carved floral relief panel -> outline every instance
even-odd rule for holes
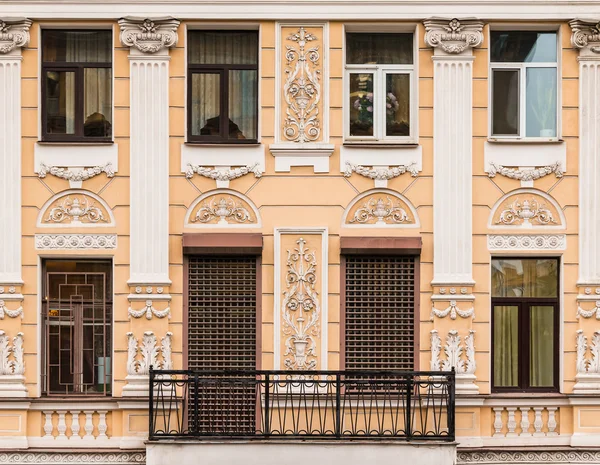
[[[115,226],[114,218],[111,210],[107,204],[97,195],[84,190],[74,189],[62,192],[51,198],[42,208],[38,216],[38,226],[49,227],[84,227]]]
[[[280,120],[280,142],[299,143],[322,142],[324,137],[323,120],[324,52],[324,36],[325,32],[323,26],[294,26],[282,25],[280,32],[280,59],[281,67],[279,71],[281,79]]]
[[[275,350],[279,350],[279,365],[275,369],[294,370],[312,370],[325,369],[326,364],[324,348],[326,344],[324,336],[327,330],[326,323],[327,294],[325,290],[324,275],[327,265],[323,249],[322,234],[306,233],[280,235],[279,261],[276,290],[279,302],[278,309],[279,333],[276,337],[276,346]]]
[[[550,196],[544,192],[533,189],[518,189],[503,196],[496,204],[492,210],[489,226],[492,228],[521,228],[525,229],[542,228],[562,229],[566,228],[565,219],[562,210],[556,201]]]
[[[363,194],[354,199],[347,208],[343,218],[343,227],[359,226],[382,227],[418,227],[419,223],[416,211],[407,199],[392,190],[382,189],[376,189]]]
[[[185,218],[185,226],[194,227],[210,226],[211,227],[229,227],[233,226],[242,227],[260,227],[260,218],[258,210],[248,198],[237,192],[226,189],[219,189],[204,194],[192,203]]]

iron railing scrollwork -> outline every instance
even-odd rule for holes
[[[149,440],[192,438],[198,440],[220,438],[236,439],[299,438],[330,439],[377,439],[455,441],[455,372],[343,371],[214,371],[154,370],[150,368]]]

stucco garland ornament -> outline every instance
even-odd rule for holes
[[[10,310],[6,308],[6,304],[4,300],[0,300],[0,320],[4,319],[6,315],[11,318],[16,318],[20,316],[22,320],[24,316],[23,311],[23,307],[21,306],[18,308],[14,310]]]
[[[451,20],[438,19],[434,19],[423,21],[426,29],[425,41],[428,45],[435,48],[439,47],[445,52],[449,54],[459,54],[470,48],[478,47],[483,41],[482,29],[483,25],[480,21],[466,20],[460,21],[455,18]]]
[[[110,162],[104,165],[81,169],[80,170],[54,166],[48,166],[42,162],[39,167],[38,176],[40,178],[45,178],[49,174],[71,182],[79,182],[87,180],[104,172],[108,178],[114,177],[115,172]]]
[[[0,19],[0,53],[6,54],[18,47],[23,47],[27,45],[30,37],[29,30],[31,23],[30,19],[11,24]]]
[[[201,176],[216,180],[217,181],[229,181],[243,176],[252,172],[256,178],[260,178],[263,175],[258,162],[251,165],[230,169],[209,168],[197,165],[187,164],[187,168],[185,174],[186,178],[191,179],[195,173]]]
[[[595,315],[596,319],[600,321],[600,301],[596,301],[595,303],[595,307],[589,310],[585,310],[580,306],[578,306],[577,314],[577,318],[578,320],[581,316],[582,317],[586,319],[593,317]]]
[[[488,177],[492,178],[499,174],[508,178],[523,181],[531,181],[539,179],[550,174],[554,173],[557,178],[562,178],[564,172],[561,163],[557,162],[551,165],[528,169],[524,169],[508,168],[502,165],[497,164],[493,162],[490,162],[488,170]]]
[[[443,310],[435,308],[435,305],[432,305],[432,310],[431,314],[430,321],[434,321],[434,316],[440,318],[444,318],[449,315],[451,320],[456,320],[458,315],[462,318],[467,318],[474,317],[474,306],[466,310],[461,310],[458,306],[457,301],[451,299],[450,304],[447,308]]]
[[[129,306],[128,312],[129,318],[140,318],[145,315],[147,320],[151,320],[153,315],[159,318],[164,318],[166,317],[171,318],[170,307],[168,307],[163,310],[158,310],[153,307],[153,300],[146,300],[145,307],[139,310],[134,310]]]
[[[399,176],[409,171],[412,177],[418,177],[418,170],[417,165],[414,161],[407,165],[401,165],[390,168],[379,168],[375,167],[371,168],[365,166],[353,164],[350,162],[346,162],[346,167],[344,171],[344,177],[350,177],[354,173],[367,177],[374,180],[389,180]]]

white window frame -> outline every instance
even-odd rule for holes
[[[418,100],[417,87],[418,79],[415,70],[419,68],[417,63],[418,51],[417,38],[414,29],[409,31],[404,28],[377,30],[377,32],[394,33],[413,33],[413,64],[383,64],[379,65],[365,64],[346,64],[346,57],[347,49],[345,42],[347,33],[362,33],[375,32],[374,30],[367,31],[362,28],[358,30],[346,28],[344,32],[344,51],[343,55],[344,63],[344,143],[390,144],[416,144],[418,139]],[[376,98],[377,93],[382,96],[386,96],[386,74],[405,74],[409,76],[409,90],[410,94],[409,113],[409,136],[385,136],[385,130],[386,112],[385,97]],[[350,74],[373,74],[373,92],[374,96],[373,103],[373,136],[350,136]]]
[[[535,31],[552,33],[556,33],[556,54],[557,58],[556,62],[493,62],[491,58],[491,29],[490,33],[489,68],[489,136],[490,140],[523,141],[559,141],[561,138],[561,84],[562,80],[560,64],[561,51],[560,46],[561,40],[559,31],[551,29],[537,29],[536,27]],[[556,135],[552,137],[536,136],[538,137],[526,136],[526,122],[527,118],[526,109],[526,88],[527,68],[554,68],[556,72]],[[515,135],[497,135],[493,133],[493,120],[494,110],[493,106],[494,76],[494,70],[517,70],[519,74],[519,133]],[[511,31],[522,31],[533,30],[527,28],[510,28]],[[503,28],[493,30],[508,30]]]

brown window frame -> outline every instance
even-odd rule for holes
[[[259,129],[258,122],[258,88],[260,76],[258,74],[260,45],[257,54],[257,63],[252,65],[234,64],[190,64],[189,55],[192,49],[188,49],[187,80],[187,143],[198,144],[236,144],[234,145],[254,144],[258,144],[258,133]],[[229,138],[229,72],[236,70],[255,70],[257,73],[257,79],[255,88],[256,98],[255,107],[256,117],[257,137],[254,139],[237,139]],[[220,136],[205,136],[192,134],[192,116],[193,82],[192,78],[194,74],[219,74],[220,104],[220,112],[219,116]],[[202,32],[207,32],[216,33],[220,32],[235,33],[252,33],[256,34],[258,43],[259,35],[257,30],[228,30],[224,31],[220,30],[202,30]],[[199,31],[190,30],[188,34]]]
[[[42,142],[63,142],[86,143],[112,143],[114,131],[114,110],[111,123],[111,134],[106,137],[94,137],[84,136],[84,125],[85,121],[84,110],[84,97],[85,93],[84,70],[87,68],[111,68],[111,90],[114,79],[112,68],[112,60],[109,62],[64,62],[56,61],[48,62],[44,61],[43,50],[43,45],[41,48],[42,60],[40,82],[41,87],[42,135]],[[75,72],[75,88],[74,92],[75,104],[75,134],[56,134],[47,132],[47,123],[46,80],[45,76],[48,71]],[[49,29],[42,29],[41,42],[43,44],[45,34],[48,32],[61,31],[58,29],[47,28]],[[69,32],[89,32],[89,30],[69,30]],[[113,105],[114,97],[112,89],[111,92],[111,106]],[[111,49],[113,32],[107,29],[97,29],[111,32]]]
[[[555,260],[557,264],[557,296],[551,298],[529,297],[491,297],[490,319],[491,323],[491,393],[559,393],[560,345],[560,258],[553,256],[494,256],[491,260],[527,260],[536,259]],[[518,345],[519,349],[518,368],[519,385],[514,387],[496,386],[494,372],[494,332],[495,326],[494,310],[495,306],[514,306],[518,308]],[[531,306],[553,306],[553,321],[554,325],[553,346],[554,353],[553,364],[553,386],[535,387],[530,385],[530,321],[529,317]]]
[[[412,371],[418,371],[421,365],[420,360],[420,273],[422,241],[420,237],[341,237],[340,271],[340,370],[346,370],[346,265],[348,256],[409,256],[414,258],[414,317],[413,342],[414,362]]]
[[[111,259],[82,259],[74,258],[47,258],[42,261],[42,271],[41,314],[40,318],[41,324],[41,353],[42,357],[41,370],[41,389],[43,397],[73,397],[89,399],[113,397],[114,375],[113,371],[114,361],[114,339],[113,335],[114,325],[114,265]],[[95,274],[99,273],[92,271],[82,271],[70,272],[66,271],[48,272],[46,265],[50,262],[103,263],[110,266],[109,274],[105,278],[104,286],[111,286],[110,300],[104,302],[105,307],[109,308],[108,317],[103,318],[105,323],[103,349],[103,356],[111,358],[110,373],[110,384],[104,386],[104,391],[98,392],[81,392],[75,386],[72,392],[56,392],[50,390],[49,375],[49,341],[47,333],[49,315],[48,314],[48,280],[49,274],[82,275]],[[73,341],[71,350],[82,342]],[[74,324],[77,323],[78,318],[73,316]],[[92,366],[95,371],[96,367],[95,361]],[[106,350],[108,345],[111,350]]]

